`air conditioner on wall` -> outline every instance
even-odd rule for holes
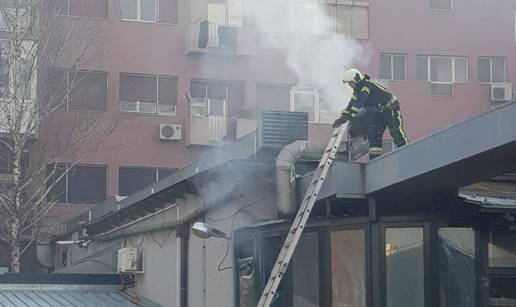
[[[512,84],[510,83],[492,83],[491,86],[491,101],[496,102],[511,101],[512,99]]]
[[[159,129],[159,134],[160,140],[168,141],[169,140],[182,140],[182,127],[181,125],[173,124],[160,124]]]
[[[118,250],[117,259],[117,273],[143,273],[144,271],[143,252],[135,247],[125,247],[127,248],[122,248]]]

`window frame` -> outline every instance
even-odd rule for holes
[[[314,99],[313,120],[309,120],[309,123],[321,123],[320,120],[320,91],[317,87],[311,86],[292,86],[290,93],[290,111],[297,112],[304,112],[302,111],[296,110],[296,101],[295,96],[296,92],[302,90],[306,90],[308,93],[308,90],[312,90],[314,97]]]
[[[80,112],[82,111],[87,112],[105,112],[109,111],[108,105],[109,99],[109,73],[105,71],[89,70],[73,69],[69,69],[57,67],[50,67],[50,69],[59,70],[63,70],[66,75],[66,81],[65,90],[66,108],[57,108],[57,110],[75,111]],[[88,74],[91,73],[95,73],[104,74],[106,77],[106,93],[105,110],[80,109],[74,109],[69,107],[70,103],[70,94],[73,89],[70,88],[70,83],[69,76],[70,72],[79,73],[84,73]]]
[[[55,172],[58,172],[58,167],[65,167],[65,175],[61,178],[65,183],[64,189],[65,199],[65,203],[56,202],[57,204],[78,205],[90,205],[90,203],[71,203],[70,200],[69,190],[70,182],[69,184],[70,178],[69,179],[70,173],[75,168],[80,167],[84,167],[103,168],[105,171],[105,192],[104,199],[107,198],[108,188],[109,175],[108,170],[108,165],[92,164],[78,164],[71,166],[71,163],[57,163],[55,167]],[[47,178],[47,182],[52,182],[50,183],[55,184],[59,181],[55,181],[51,178]]]
[[[369,1],[361,0],[354,1],[348,0],[336,1],[338,2],[332,1],[330,2],[322,0],[321,1],[323,5],[328,6],[332,8],[332,16],[329,16],[333,19],[332,26],[333,27],[332,32],[336,35],[342,35],[349,39],[368,40],[370,39],[370,5]],[[355,31],[353,25],[353,19],[351,22],[351,31],[350,35],[337,31],[338,18],[337,13],[337,8],[340,6],[345,6],[350,7],[352,11],[351,14],[353,14],[353,7],[365,7],[367,10],[367,37],[359,37],[355,35]]]
[[[124,18],[122,16],[122,8],[124,0],[120,0],[120,20],[123,21],[135,22],[150,23],[159,23],[159,4],[160,0],[153,0],[155,3],[155,5],[154,20],[145,20],[141,19],[141,1],[143,0],[134,0],[137,2],[136,5],[137,14],[136,15],[136,19]]]
[[[407,81],[407,58],[406,54],[400,53],[380,53],[379,56],[379,64],[381,68],[381,58],[382,56],[386,56],[390,57],[391,63],[390,71],[391,77],[390,79],[380,78],[380,69],[379,72],[379,80],[392,81]],[[394,62],[393,60],[395,56],[399,57],[403,57],[404,61],[404,79],[394,79]]]
[[[121,185],[120,187],[121,179],[120,173],[121,169],[128,169],[147,170],[151,170],[155,172],[154,181],[150,184],[145,187],[147,187],[158,182],[160,179],[160,171],[166,171],[164,170],[171,171],[173,173],[178,170],[175,168],[168,168],[156,167],[136,166],[128,166],[120,165],[118,168],[118,192],[120,196],[130,196],[128,195],[122,195],[120,191],[121,191]],[[133,194],[137,192],[137,191],[133,193]]]
[[[190,95],[191,101],[190,101],[188,110],[189,110],[190,117],[207,117],[212,116],[211,111],[211,107],[212,101],[223,101],[223,113],[222,118],[229,118],[229,107],[230,89],[230,85],[235,84],[239,84],[234,82],[226,80],[211,80],[191,78],[190,81]],[[225,95],[225,99],[212,99],[208,97],[209,87],[210,84],[220,84],[224,86]],[[202,83],[204,89],[204,93],[203,97],[191,96],[191,86],[192,82]],[[203,114],[198,113],[194,114],[192,112],[192,107],[199,108],[204,108]],[[214,116],[220,116],[219,114]]]
[[[503,56],[478,56],[477,59],[477,71],[478,69],[478,63],[480,59],[489,59],[489,70],[490,80],[489,82],[479,81],[478,75],[477,78],[477,83],[480,84],[486,84],[488,85],[498,83],[507,83],[507,57]],[[496,58],[502,58],[504,62],[504,81],[502,82],[493,82],[493,59]],[[516,8],[515,10],[515,28],[516,26]]]
[[[436,11],[449,12],[454,11],[454,0],[449,0],[450,2],[450,7],[449,9],[445,8],[436,8],[432,7],[432,4],[433,0],[429,0],[430,8],[431,10]]]
[[[105,0],[106,4],[106,6],[105,17],[88,16],[82,15],[74,15],[70,14],[70,0],[63,0],[66,1],[66,14],[61,14],[57,11],[54,9],[53,13],[52,11],[53,16],[69,17],[76,18],[81,18],[97,20],[105,20],[109,18],[109,0]]]
[[[177,86],[178,84],[178,77],[173,75],[155,75],[151,74],[131,73],[119,72],[119,84],[121,83],[121,79],[123,75],[127,76],[146,77],[150,77],[155,79],[156,85],[156,91],[155,112],[144,112],[140,111],[140,101],[124,101],[120,99],[121,89],[119,85],[119,94],[118,98],[119,106],[119,111],[123,113],[140,114],[156,115],[169,116],[177,116],[178,102],[177,96],[178,96]],[[159,100],[159,77],[164,78],[174,78],[176,81],[176,98],[174,112],[160,112],[159,105],[160,107]],[[136,103],[136,111],[126,110],[122,109],[122,102],[131,103]]]

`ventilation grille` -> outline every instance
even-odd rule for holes
[[[298,140],[308,140],[308,113],[304,112],[292,112],[270,111],[263,111],[260,123],[260,129],[259,148],[280,149],[291,142]]]

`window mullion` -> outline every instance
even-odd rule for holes
[[[141,0],[136,0],[137,2],[137,18],[135,18],[139,21],[141,21]]]
[[[491,57],[489,58],[490,62],[490,83],[493,83],[493,58]]]
[[[159,110],[159,76],[156,76],[156,113],[160,113]]]
[[[394,66],[393,62],[394,60],[394,56],[392,55],[390,55],[391,63],[391,78],[389,79],[394,80]]]
[[[451,64],[452,62],[452,83],[455,83],[455,57],[450,58],[452,59]]]
[[[427,58],[427,80],[428,82],[432,82],[431,77],[431,58],[429,55]]]

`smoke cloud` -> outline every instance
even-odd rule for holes
[[[298,86],[314,86],[324,93],[325,99],[321,101],[321,110],[325,109],[335,117],[346,105],[350,98],[352,92],[350,88],[342,84],[341,79],[342,73],[356,64],[365,64],[366,60],[362,46],[355,41],[335,33],[335,17],[327,14],[325,10],[325,5],[318,0],[247,0],[244,4],[244,20],[258,31],[259,42],[284,54],[286,64],[298,80]]]

